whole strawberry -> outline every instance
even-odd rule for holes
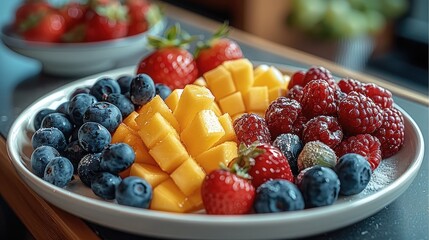
[[[195,55],[197,65],[198,69],[200,75],[215,68],[221,64],[225,61],[229,60],[233,60],[243,58],[243,54],[239,45],[234,41],[226,37],[229,32],[228,24],[224,23],[218,30],[208,41],[204,42],[199,42]]]
[[[290,167],[288,161],[281,151],[276,147],[270,144],[264,143],[256,143],[247,147],[243,144],[240,144],[239,149],[239,155],[233,162],[246,169],[248,169],[248,173],[251,177],[252,185],[257,188],[266,181],[274,179],[284,179],[293,182],[294,178]]]
[[[269,130],[264,118],[263,118],[256,114],[252,113],[246,113],[242,115],[242,116],[235,120],[233,126],[239,143],[243,143],[250,146],[253,142],[257,141],[261,143],[270,143],[271,137]]]
[[[240,173],[240,169],[236,165],[231,170],[225,169],[220,169],[213,171],[207,175],[202,184],[201,193],[203,203],[207,214],[226,215],[230,215],[245,214],[251,211],[255,196],[255,189],[247,178],[245,173]]]
[[[148,37],[149,44],[153,47],[155,47],[155,51],[141,60],[138,65],[137,74],[144,73],[150,76],[154,80],[155,84],[160,83],[168,86],[172,90],[179,88],[183,88],[186,85],[194,82],[198,76],[198,71],[196,63],[192,55],[185,47],[195,39],[179,29],[181,27],[177,24],[166,31],[165,38],[152,36]]]

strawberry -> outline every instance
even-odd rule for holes
[[[145,0],[127,0],[125,3],[128,9],[129,21],[128,32],[128,36],[134,35],[137,34],[144,32],[148,29],[149,25],[148,21],[146,19],[146,13],[148,12],[150,5],[149,1]]]
[[[228,24],[224,23],[217,31],[208,41],[204,42],[199,42],[195,55],[198,70],[201,75],[210,70],[214,69],[225,61],[243,58],[243,54],[239,45],[234,41],[226,37],[229,32]]]
[[[205,210],[207,214],[228,215],[245,214],[250,212],[252,208],[255,195],[255,189],[250,182],[246,173],[241,171],[237,164],[231,169],[224,168],[213,171],[207,175],[203,182],[201,190],[201,194]]]
[[[182,88],[186,85],[194,82],[198,76],[198,71],[197,66],[192,54],[186,49],[187,45],[194,40],[194,37],[189,36],[188,34],[180,30],[180,26],[176,24],[166,31],[165,37],[149,36],[148,39],[150,45],[156,49],[152,53],[141,60],[138,65],[137,74],[145,73],[150,76],[156,84],[159,83],[166,85],[173,90],[178,88]]]
[[[128,24],[126,16],[127,16],[126,8],[119,3],[115,4],[114,3],[107,5],[97,5],[87,11],[86,18],[86,28],[85,37],[84,41],[89,42],[100,41],[114,39],[124,37],[127,35]]]
[[[292,182],[294,181],[294,177],[287,159],[279,149],[270,144],[266,143],[260,143],[256,142],[248,147],[244,144],[240,144],[238,157],[232,161],[233,164],[237,164],[244,169],[248,169],[248,173],[251,177],[251,181],[256,190],[260,185],[269,180],[276,179],[284,179]]]

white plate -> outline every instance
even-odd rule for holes
[[[90,190],[77,180],[65,189],[54,186],[39,178],[30,171],[29,159],[31,155],[31,135],[33,131],[32,122],[34,115],[39,109],[48,107],[54,108],[64,101],[76,87],[90,85],[101,76],[110,76],[115,78],[123,74],[133,74],[136,69],[128,67],[92,76],[69,84],[43,97],[30,106],[17,118],[10,131],[7,140],[8,152],[13,164],[24,181],[42,197],[56,206],[84,219],[112,228],[132,233],[149,236],[189,239],[272,239],[302,237],[333,230],[352,224],[374,214],[393,201],[405,191],[414,179],[422,163],[424,146],[422,134],[414,121],[405,111],[398,107],[403,112],[405,123],[405,141],[401,151],[391,158],[382,161],[381,165],[377,168],[368,187],[360,194],[346,198],[342,197],[332,206],[309,209],[300,211],[272,214],[260,214],[236,216],[214,216],[202,214],[179,214],[132,208],[99,199]]]

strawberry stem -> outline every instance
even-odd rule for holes
[[[189,35],[186,31],[181,30],[180,24],[177,23],[168,29],[167,29],[163,36],[148,36],[148,40],[149,46],[150,46],[157,49],[161,48],[172,47],[181,47],[186,48],[190,45],[189,44],[196,40],[199,36],[193,36]]]
[[[207,41],[200,41],[197,43],[197,47],[194,54],[195,57],[198,56],[201,50],[206,49],[212,47],[213,43],[218,39],[228,36],[230,28],[229,27],[229,22],[227,21],[225,21]]]

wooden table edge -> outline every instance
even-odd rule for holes
[[[100,238],[83,220],[48,203],[23,182],[13,166],[7,153],[6,140],[0,135],[0,192],[3,198],[30,232],[35,239],[83,239],[88,240]]]
[[[429,106],[429,98],[428,96],[400,86],[383,79],[348,69],[333,62],[289,47],[261,38],[237,29],[231,29],[230,37],[238,41],[244,42],[254,48],[262,50],[281,57],[286,57],[298,63],[309,66],[322,66],[330,70],[335,75],[342,77],[348,77],[368,83],[374,83],[389,90],[395,95],[424,105]],[[160,6],[161,5],[168,17],[170,15],[197,28],[203,26],[205,28],[214,32],[220,25],[221,23],[218,22],[169,4],[157,2]]]

